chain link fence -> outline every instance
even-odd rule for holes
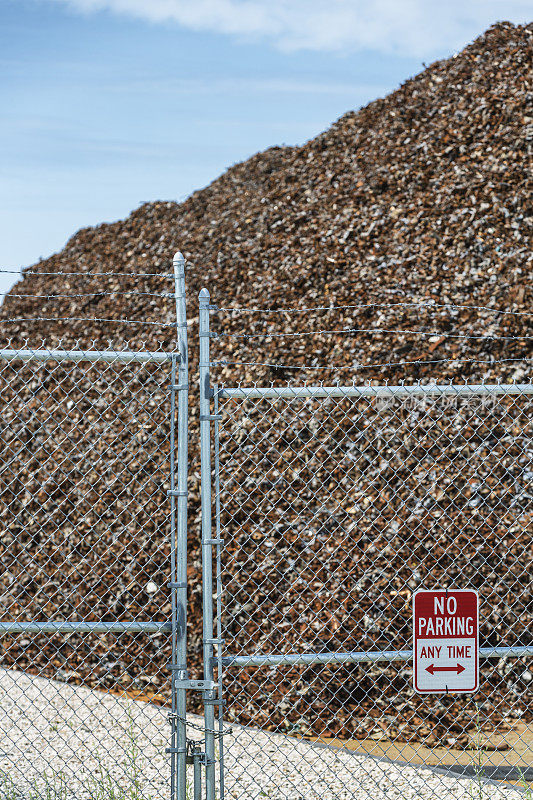
[[[174,424],[169,401],[176,368],[177,354],[161,352],[7,349],[0,351],[0,387],[2,430],[0,445],[1,594],[0,747],[0,797],[11,800],[18,798],[103,798],[166,798],[169,790],[169,760],[165,752],[170,732],[167,715],[170,696],[171,606],[169,595],[172,507],[169,497],[173,466],[171,448]]]
[[[189,414],[184,259],[174,259],[177,347],[72,349],[57,341],[53,347],[24,345],[0,350],[2,433],[0,440],[1,667],[0,674],[0,800],[201,800],[274,798],[278,800],[461,800],[528,797],[533,776],[531,530],[532,384],[490,379],[465,383],[360,381],[342,384],[284,380],[288,371],[304,366],[270,361],[255,341],[272,336],[341,336],[393,329],[263,330],[259,323],[244,335],[235,315],[227,332],[210,331],[210,293],[201,291],[199,318],[199,407]],[[423,589],[476,589],[480,598],[481,682],[476,694],[416,694],[412,684],[412,596]],[[188,482],[188,423],[199,426],[200,470],[194,453]],[[189,520],[202,529],[199,551],[194,550],[195,530],[187,553],[187,491],[192,487]],[[225,343],[227,361],[212,361],[210,345]],[[273,381],[251,381],[248,366],[273,375]],[[397,331],[400,335],[435,336],[419,328]],[[301,362],[308,346],[291,339]],[[190,592],[189,645],[186,638],[188,582]],[[203,662],[203,675],[187,670]],[[243,382],[232,378],[245,365]]]
[[[225,744],[226,781],[246,788],[247,796],[294,797],[469,797],[464,775],[479,779],[493,798],[499,792],[494,781],[530,779],[533,748],[531,699],[532,609],[530,558],[532,513],[531,476],[533,386],[455,386],[363,387],[214,388],[217,400],[218,498],[223,546],[219,572],[223,586],[224,690],[228,718],[249,724],[249,746],[257,742],[266,768],[253,778]],[[477,588],[481,599],[481,687],[476,695],[417,695],[411,686],[412,593],[419,588]],[[412,769],[412,765],[431,765],[438,770]]]
[[[251,335],[238,328],[239,309],[216,309],[205,291],[200,296],[200,389],[213,412],[200,418],[206,430],[213,425],[213,453],[207,435],[201,446],[207,484],[213,458],[213,474],[208,489],[202,484],[203,505],[214,513],[204,525],[204,544],[215,547],[216,631],[206,634],[213,647],[207,654],[223,700],[220,789],[222,797],[269,797],[281,800],[371,798],[426,799],[519,797],[529,793],[533,747],[531,541],[532,505],[531,478],[533,385],[492,378],[480,381],[416,380],[409,371],[411,363],[391,360],[391,371],[404,371],[405,380],[390,386],[385,378],[340,383],[298,380],[298,371],[336,370],[314,356],[327,351],[327,336],[351,335],[360,330],[324,330],[309,321],[304,330],[272,328],[262,316],[281,312],[259,308]],[[475,589],[480,597],[480,688],[474,694],[416,694],[412,683],[412,595],[419,589]],[[278,363],[268,355],[270,343],[283,336],[293,338],[292,355]],[[318,336],[313,357],[302,361],[302,337]],[[436,338],[420,326],[414,330],[390,329],[385,334]],[[225,313],[227,326],[211,332],[208,311]],[[213,338],[223,353],[213,360],[208,344]],[[482,367],[494,375],[501,363],[490,359]],[[388,363],[363,365],[381,375]],[[444,334],[470,340],[480,337],[469,332]],[[254,381],[253,371],[271,378]],[[363,333],[384,333],[373,327]]]

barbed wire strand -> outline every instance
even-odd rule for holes
[[[54,317],[48,318],[44,317],[26,318],[14,318],[2,319],[0,315],[0,324],[7,323],[45,322],[55,322],[59,324],[67,322],[100,322],[120,324],[148,325],[152,326],[169,327],[176,327],[177,323],[172,323],[158,322],[139,320],[117,319],[83,317],[79,318],[69,317]]]
[[[237,307],[217,307],[215,311],[226,312],[234,312],[246,314],[257,313],[266,313],[270,314],[275,313],[302,313],[320,311],[326,311],[350,309],[383,308],[410,307],[419,307],[449,309],[476,310],[487,311],[496,314],[505,314],[521,316],[533,316],[533,312],[524,312],[496,309],[485,306],[473,306],[453,304],[443,304],[431,303],[420,301],[421,302],[376,303],[330,306],[297,308],[279,309],[269,309],[261,308],[249,309]]]
[[[470,334],[458,334],[439,332],[431,332],[415,330],[392,330],[379,328],[361,329],[350,328],[346,329],[309,331],[303,332],[272,332],[256,334],[239,334],[220,332],[215,333],[217,337],[250,339],[255,338],[280,337],[282,336],[291,337],[299,337],[325,334],[345,334],[368,333],[374,334],[379,333],[399,335],[417,335],[467,339],[498,340],[512,340],[533,339],[533,336],[502,336]]]
[[[518,358],[498,359],[491,360],[473,359],[448,359],[426,360],[418,360],[398,362],[393,361],[389,362],[370,364],[351,364],[347,363],[343,364],[319,365],[291,365],[282,363],[234,361],[226,361],[224,360],[211,362],[210,366],[214,367],[234,365],[259,366],[297,370],[304,369],[309,370],[350,369],[354,370],[378,368],[393,366],[420,365],[449,363],[452,364],[479,363],[496,364],[509,362],[533,360],[533,357],[522,357]]]
[[[29,275],[44,276],[61,276],[65,277],[74,276],[80,276],[88,278],[104,276],[129,277],[157,277],[174,278],[174,273],[159,273],[125,272],[64,272],[60,271],[48,272],[44,272],[33,270],[12,270],[0,269],[0,274],[13,274],[25,277]]]
[[[159,293],[138,291],[115,291],[99,291],[78,293],[58,294],[47,295],[19,294],[8,292],[0,292],[0,296],[19,298],[38,299],[74,298],[97,296],[116,296],[121,295],[144,296],[160,297],[165,298],[170,298],[174,299],[174,293],[168,292]]]

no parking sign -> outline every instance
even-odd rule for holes
[[[419,590],[413,596],[413,678],[415,691],[419,693],[472,693],[478,690],[479,682],[479,650],[478,593],[472,590]]]

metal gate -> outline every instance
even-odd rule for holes
[[[213,690],[205,694],[206,797],[299,799],[368,798],[517,798],[528,792],[533,748],[531,701],[532,611],[531,574],[531,420],[533,385],[510,383],[465,384],[228,386],[214,381],[209,342],[218,335],[210,329],[210,293],[200,293],[200,400],[205,678]],[[412,688],[411,599],[419,588],[475,588],[481,599],[481,686],[475,695],[417,695]]]
[[[138,346],[83,349],[33,341],[0,350],[1,419],[0,462],[1,645],[0,696],[0,799],[5,800],[149,800],[186,796],[185,682],[186,676],[186,583],[188,374],[184,260],[179,253],[174,260],[174,281],[178,336],[174,350]]]

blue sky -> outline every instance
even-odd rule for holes
[[[526,21],[531,0],[434,0],[97,0],[0,0],[0,268],[17,269],[57,251],[78,228],[124,217],[142,201],[161,199],[180,200],[217,177],[225,168],[272,144],[300,144],[329,126],[340,115],[390,91],[433,60],[452,54],[498,19]],[[0,275],[1,292],[17,277]]]

